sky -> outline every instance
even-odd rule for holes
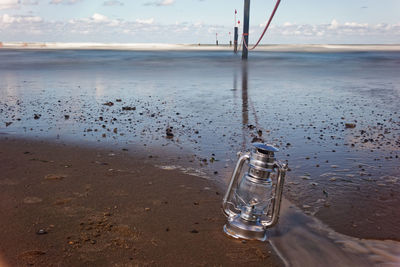
[[[235,22],[234,12],[237,8],[237,20],[242,21],[244,0],[0,0],[0,42],[87,42],[110,43],[183,43],[196,44],[214,43],[217,36],[220,43],[229,43]],[[400,0],[282,0],[271,26],[261,44],[400,44]],[[277,0],[252,0],[250,14],[250,42],[253,43],[258,39]]]

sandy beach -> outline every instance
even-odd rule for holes
[[[80,50],[104,50],[137,51],[222,51],[232,51],[232,46],[225,44],[220,45],[210,44],[173,44],[151,43],[58,43],[52,42],[48,43],[22,42],[4,42],[0,47],[4,49],[23,49],[27,50],[31,49],[48,50],[46,49],[55,50],[69,49]],[[379,44],[367,44],[363,45],[357,44],[352,45],[350,44],[288,44],[272,44],[268,45],[259,45],[257,51],[280,52],[318,52],[322,53],[343,52],[369,52],[373,51],[378,52],[400,52],[400,44],[389,44],[385,45]]]
[[[212,182],[191,176],[172,170],[162,170],[144,162],[122,151],[98,149],[86,149],[78,146],[17,139],[2,136],[0,142],[0,231],[2,238],[0,245],[0,266],[108,266],[222,266],[246,264],[252,266],[282,266],[282,263],[267,243],[238,241],[225,236],[222,231],[225,219],[220,210],[221,193]]]

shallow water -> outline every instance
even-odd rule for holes
[[[286,266],[325,266],[329,267],[340,266],[399,266],[400,262],[400,243],[395,241],[368,240],[355,238],[338,233],[327,226],[314,217],[306,215],[288,201],[284,199],[282,205],[282,211],[279,224],[268,232],[269,237],[269,241],[283,260]]]
[[[239,56],[225,51],[123,51],[101,50],[13,50],[1,49],[0,54],[0,133],[112,146],[136,151],[137,147],[144,147],[157,162],[200,168],[218,181],[226,181],[236,161],[236,152],[250,149],[252,141],[263,141],[276,144],[281,150],[277,158],[288,161],[291,171],[288,176],[285,196],[308,214],[314,215],[340,233],[356,237],[400,240],[400,163],[400,75],[400,52],[356,52],[334,53],[278,52],[258,52],[251,54],[247,64],[242,63]],[[172,127],[173,139],[166,138],[167,127]],[[346,128],[344,123],[354,123],[356,128]]]

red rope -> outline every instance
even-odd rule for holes
[[[247,49],[250,50],[254,50],[259,44],[263,38],[270,25],[275,14],[278,8],[281,1],[282,0],[277,0],[276,4],[272,13],[267,24],[266,25],[263,32],[260,37],[256,44],[251,48],[249,49],[244,39],[243,37],[243,42]],[[243,35],[244,37],[244,34]]]

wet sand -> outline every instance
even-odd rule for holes
[[[164,170],[157,168],[122,150],[114,151],[103,149],[89,149],[76,146],[18,139],[3,134],[0,141],[0,215],[0,266],[129,266],[133,265],[178,266],[198,265],[203,266],[228,266],[232,265],[267,266],[283,266],[282,262],[273,251],[268,243],[254,242],[242,242],[227,237],[221,232],[225,219],[220,210],[222,194],[211,181],[187,175],[174,170]]]

